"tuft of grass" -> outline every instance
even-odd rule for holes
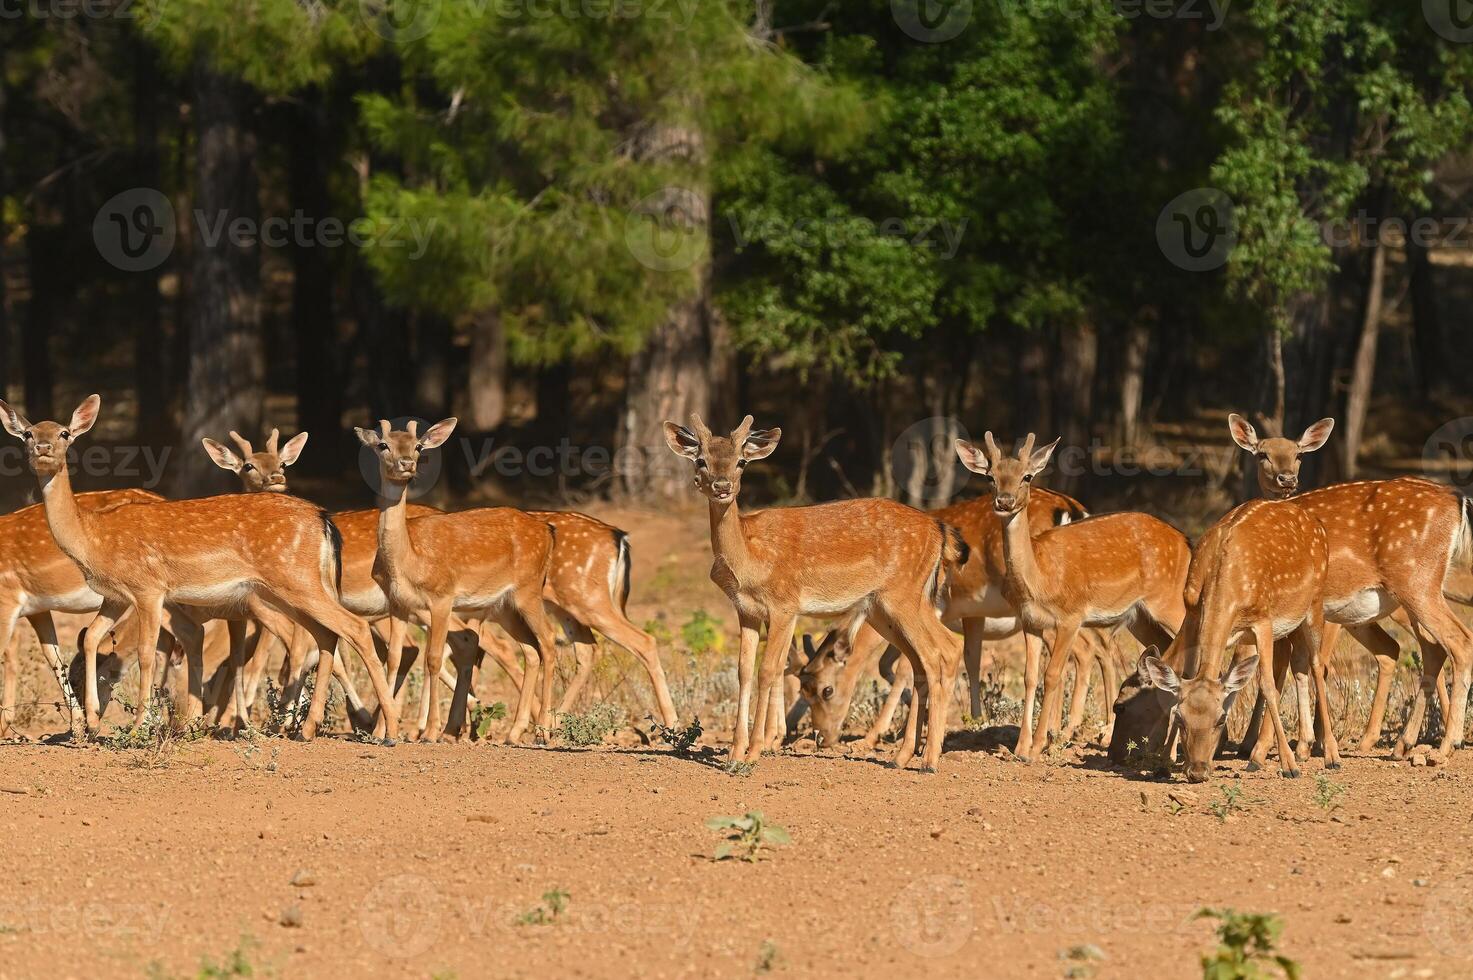
[[[1203,908],[1195,917],[1217,920],[1218,946],[1214,952],[1200,956],[1204,980],[1266,980],[1278,976],[1293,980],[1302,977],[1302,968],[1296,961],[1276,950],[1285,925],[1278,915],[1240,912],[1228,908],[1218,909]]]
[[[656,738],[670,746],[676,755],[687,757],[703,733],[703,728],[698,716],[685,728],[671,728],[651,719],[652,728]]]
[[[733,759],[722,765],[722,770],[729,775],[740,777],[749,777],[756,771],[756,763],[743,760]]]
[[[1343,784],[1332,781],[1328,776],[1322,772],[1316,775],[1314,797],[1316,804],[1327,813],[1332,812],[1340,806],[1339,797],[1347,791],[1348,787]]]
[[[470,714],[470,728],[473,740],[484,740],[489,738],[494,722],[507,718],[507,703],[498,701],[491,704],[477,704]]]
[[[169,699],[160,695],[150,697],[142,722],[137,725],[113,726],[113,732],[96,737],[96,743],[108,750],[138,752],[129,764],[138,769],[165,769],[172,763],[183,745],[199,741],[205,737],[208,727],[203,716],[176,730],[173,724],[173,705]],[[135,707],[120,696],[119,701],[131,715]]]
[[[544,893],[542,897],[542,903],[521,914],[514,920],[516,925],[548,925],[556,923],[566,907],[571,896],[568,892],[556,887]]]
[[[682,643],[689,652],[696,654],[719,652],[725,644],[720,621],[702,609],[697,609],[680,628],[680,636]]]
[[[559,715],[556,733],[561,740],[568,744],[581,747],[587,747],[600,744],[618,729],[623,712],[618,706],[608,702],[599,702],[584,712],[569,712]]]
[[[1218,818],[1219,822],[1225,823],[1228,817],[1232,812],[1242,809],[1244,803],[1242,790],[1239,786],[1223,785],[1219,787],[1223,799],[1209,803],[1209,810]]]
[[[708,829],[726,832],[726,840],[718,846],[712,859],[718,861],[734,857],[749,862],[755,862],[763,856],[765,848],[791,843],[791,837],[785,829],[774,824],[769,824],[761,811],[752,810],[741,817],[729,816],[719,816],[708,818],[705,824]]]
[[[780,963],[780,956],[777,944],[771,939],[764,939],[759,948],[753,971],[758,974],[770,973]]]

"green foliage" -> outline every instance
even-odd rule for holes
[[[699,718],[695,718],[689,725],[683,728],[673,728],[658,722],[653,722],[653,731],[659,740],[671,746],[676,755],[683,756],[689,755],[691,750],[698,741],[703,733],[703,728]]]
[[[1316,804],[1327,813],[1336,809],[1340,806],[1339,797],[1347,791],[1348,787],[1343,784],[1332,781],[1328,776],[1321,772],[1316,775],[1314,797]]]
[[[600,702],[584,712],[566,712],[558,716],[557,736],[563,741],[573,746],[586,747],[600,744],[618,729],[623,713],[619,706],[606,702]]]
[[[1219,787],[1222,798],[1209,804],[1209,809],[1219,821],[1225,823],[1229,815],[1243,807],[1243,789],[1235,785],[1223,785]]]
[[[516,925],[548,925],[556,923],[567,906],[570,897],[569,893],[559,888],[553,888],[543,894],[542,903],[522,913],[514,920]]]
[[[780,953],[777,945],[772,939],[764,939],[759,948],[753,971],[758,974],[770,973],[780,962]]]
[[[1201,955],[1204,980],[1267,980],[1279,976],[1292,980],[1296,980],[1303,974],[1297,962],[1275,950],[1283,931],[1283,922],[1278,915],[1239,912],[1226,909],[1201,909],[1195,917],[1217,920],[1218,947],[1213,953]]]
[[[764,848],[791,843],[791,838],[785,829],[779,826],[767,823],[762,811],[749,811],[743,817],[719,816],[710,818],[704,823],[708,829],[727,832],[726,841],[717,847],[712,860],[718,861],[734,857],[749,862],[755,862],[764,856]]]
[[[485,740],[490,735],[494,722],[504,719],[507,715],[507,705],[503,702],[498,701],[490,704],[480,703],[473,708],[470,714],[470,727],[473,738],[477,740]]]
[[[721,622],[703,609],[697,609],[680,629],[680,638],[686,649],[695,654],[718,652],[724,647],[724,635]]]

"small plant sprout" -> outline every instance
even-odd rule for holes
[[[470,729],[474,740],[481,741],[489,738],[494,722],[504,719],[507,714],[507,704],[499,701],[491,704],[478,704],[470,713]]]
[[[1343,784],[1334,782],[1322,772],[1316,776],[1314,798],[1317,805],[1327,813],[1332,812],[1340,806],[1339,797],[1347,791],[1347,787]]]
[[[650,718],[654,733],[659,740],[670,746],[677,756],[687,756],[703,734],[703,728],[699,718],[694,718],[690,725],[683,728],[672,728]]]
[[[1225,823],[1231,813],[1242,808],[1244,802],[1242,789],[1237,786],[1224,785],[1219,787],[1222,794],[1222,799],[1209,804],[1209,808],[1219,821]]]
[[[542,903],[519,915],[514,922],[519,925],[547,925],[556,923],[568,905],[570,893],[556,887],[544,893],[542,897]]]
[[[708,829],[727,832],[727,838],[715,851],[712,859],[718,861],[734,857],[749,862],[755,862],[763,856],[764,848],[792,843],[790,836],[784,828],[767,823],[761,811],[749,811],[744,817],[720,816],[710,818],[705,822]]]
[[[1226,909],[1201,909],[1195,917],[1217,920],[1218,947],[1213,953],[1201,955],[1203,980],[1269,980],[1277,976],[1297,980],[1302,976],[1302,969],[1296,961],[1276,950],[1284,925],[1278,915],[1240,912]]]
[[[580,747],[588,747],[598,745],[617,730],[621,720],[622,710],[614,704],[602,702],[581,713],[570,712],[559,715],[557,733],[558,737],[567,744]]]
[[[702,654],[710,652],[719,652],[724,645],[721,623],[703,609],[697,609],[680,629],[681,641],[688,651],[695,654]]]
[[[777,944],[772,939],[764,939],[759,948],[753,971],[758,974],[770,973],[779,964],[780,956]]]
[[[756,763],[738,759],[734,759],[729,761],[722,766],[723,771],[730,775],[740,777],[750,777],[755,771],[756,767]]]

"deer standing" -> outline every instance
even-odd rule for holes
[[[781,706],[772,711],[774,690],[781,697],[782,673],[798,616],[846,617],[853,631],[866,620],[909,659],[917,678],[939,692],[950,691],[960,667],[960,647],[940,619],[945,601],[949,567],[965,561],[966,547],[959,533],[926,514],[888,499],[862,499],[741,514],[737,506],[743,472],[749,463],[772,455],[782,430],[754,430],[750,414],[729,436],[716,436],[693,414],[688,428],[667,420],[664,426],[669,449],[692,463],[696,488],[708,498],[713,558],[711,577],[733,603],[740,621],[739,692],[733,758],[758,759],[770,740],[781,741],[783,722]],[[929,699],[924,767],[934,771],[942,750],[948,697],[938,696]],[[749,737],[748,724],[759,630],[768,627],[757,685],[755,722]],[[893,763],[903,768],[915,754],[915,740],[906,738]]]
[[[460,612],[493,619],[527,649],[527,668],[508,741],[518,741],[530,723],[532,678],[540,660],[543,677],[538,728],[550,728],[553,673],[556,654],[555,635],[542,600],[551,561],[554,532],[548,523],[511,508],[481,508],[450,514],[436,513],[409,519],[407,495],[422,452],[437,448],[449,438],[457,420],[452,418],[434,424],[421,436],[412,420],[406,430],[395,430],[383,419],[378,430],[354,428],[359,440],[378,456],[382,481],[373,578],[385,594],[391,615],[388,654],[390,675],[397,675],[407,616],[428,609],[431,629],[425,645],[427,718],[422,740],[435,740],[440,736],[439,704],[431,681],[439,674],[452,613]],[[464,706],[472,677],[470,664],[463,664],[458,678],[450,725],[458,728],[457,706]],[[326,691],[314,691],[314,707]]]
[[[1001,452],[988,431],[983,449],[961,439],[955,445],[964,466],[992,481],[992,503],[1002,523],[1005,572],[1002,583],[1003,594],[1019,612],[1025,631],[1045,644],[1050,654],[1040,719],[1030,744],[1027,723],[1020,727],[1017,755],[1027,763],[1042,753],[1062,711],[1062,673],[1081,626],[1107,627],[1126,626],[1144,646],[1166,647],[1186,616],[1182,593],[1191,553],[1184,535],[1152,516],[1133,512],[1096,516],[1032,534],[1029,505],[1033,481],[1045,468],[1059,440],[1035,452],[1032,432],[1015,458]],[[1025,671],[1024,705],[1032,700],[1037,678],[1037,657],[1032,646]]]
[[[282,494],[229,495],[192,500],[125,503],[105,511],[89,512],[79,507],[72,490],[65,451],[93,426],[100,410],[100,397],[91,395],[76,408],[68,425],[50,421],[33,424],[0,400],[0,418],[9,432],[26,444],[28,461],[41,486],[48,525],[60,549],[79,566],[89,587],[104,599],[83,643],[87,692],[84,713],[88,731],[95,731],[99,721],[95,686],[97,651],[102,638],[131,605],[136,610],[141,638],[157,636],[165,602],[216,609],[227,606],[255,616],[281,611],[312,631],[320,646],[330,648],[340,636],[358,648],[382,703],[392,699],[375,656],[367,623],[343,610],[336,598],[338,532],[325,512],[308,502]],[[154,658],[153,644],[139,643],[141,691],[134,728],[146,719]],[[302,738],[314,737],[321,713],[310,715],[302,728]],[[196,652],[185,665],[191,679],[203,671]],[[388,706],[387,737],[397,734],[397,718]],[[319,670],[320,689],[325,697],[327,678]]]
[[[1440,691],[1437,679],[1445,660],[1452,659],[1452,692],[1445,735],[1439,749],[1444,755],[1462,744],[1470,675],[1473,671],[1473,637],[1447,604],[1444,589],[1450,567],[1473,554],[1473,523],[1470,519],[1470,503],[1448,487],[1415,477],[1337,484],[1296,496],[1301,455],[1318,449],[1328,438],[1334,420],[1325,419],[1308,428],[1299,441],[1280,438],[1260,439],[1250,423],[1232,414],[1228,423],[1235,443],[1256,457],[1259,487],[1267,499],[1289,499],[1322,525],[1328,537],[1330,559],[1324,594],[1325,631],[1319,645],[1329,656],[1342,626],[1377,657],[1378,673],[1376,697],[1360,751],[1370,751],[1378,739],[1399,645],[1376,621],[1404,608],[1423,649],[1422,677],[1413,708],[1392,756],[1402,758],[1417,743],[1429,694]]]

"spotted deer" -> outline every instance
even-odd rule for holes
[[[414,420],[403,430],[395,430],[383,419],[377,430],[354,428],[359,440],[378,457],[382,483],[373,578],[386,596],[391,617],[388,656],[390,675],[397,674],[407,617],[428,610],[430,627],[424,653],[427,678],[438,677],[452,614],[459,613],[493,619],[527,650],[527,668],[508,741],[519,741],[531,722],[531,689],[538,664],[543,669],[538,728],[550,729],[555,637],[542,597],[550,568],[554,533],[551,525],[512,508],[480,508],[449,514],[438,512],[410,519],[407,489],[417,474],[420,454],[440,447],[451,435],[457,420],[451,417],[434,424],[421,435]],[[426,683],[424,696],[428,701],[423,740],[438,740],[442,726],[433,683]],[[468,663],[460,671],[450,720],[453,728],[461,721],[453,715],[464,703],[473,674]],[[314,704],[326,691],[314,691]]]
[[[1313,737],[1308,677],[1311,669],[1319,682],[1317,704],[1325,731],[1325,767],[1337,768],[1341,762],[1329,719],[1320,640],[1324,622],[1323,597],[1329,562],[1328,536],[1322,524],[1289,501],[1254,500],[1237,507],[1206,532],[1195,550],[1185,589],[1188,615],[1165,660],[1143,655],[1140,666],[1152,685],[1169,695],[1174,725],[1182,737],[1188,781],[1205,781],[1225,726],[1232,699],[1256,671],[1273,727],[1263,729],[1251,755],[1250,771],[1264,765],[1272,740],[1276,740],[1282,776],[1296,777]],[[1274,671],[1276,642],[1281,656],[1289,653],[1296,677],[1300,711],[1300,759],[1291,751],[1280,714]],[[1241,658],[1228,671],[1222,670],[1225,648],[1252,639],[1257,655]]]
[[[711,577],[733,603],[740,623],[739,688],[733,758],[754,760],[783,737],[782,673],[799,615],[846,619],[853,631],[865,620],[909,659],[917,678],[939,691],[950,691],[960,670],[961,646],[940,621],[947,590],[948,566],[964,562],[967,548],[959,532],[921,512],[887,499],[859,499],[802,507],[774,508],[743,515],[736,506],[745,467],[768,456],[778,447],[781,429],[754,430],[750,414],[728,435],[717,436],[694,414],[687,427],[669,420],[663,425],[670,450],[692,463],[695,488],[708,499],[713,559]],[[928,702],[923,766],[933,771],[940,760],[949,698],[937,695]],[[756,682],[756,713],[748,733],[759,631],[766,625],[766,642]],[[905,739],[893,762],[905,767],[917,751],[915,739]]]
[[[1370,721],[1360,743],[1360,751],[1370,751],[1379,739],[1385,704],[1400,647],[1377,621],[1403,608],[1423,648],[1421,683],[1410,716],[1392,755],[1401,759],[1416,744],[1424,716],[1427,694],[1438,692],[1437,678],[1445,661],[1452,661],[1452,692],[1445,733],[1439,751],[1446,754],[1462,744],[1470,675],[1473,671],[1473,637],[1447,604],[1444,592],[1450,568],[1465,565],[1473,549],[1473,524],[1470,520],[1470,502],[1446,486],[1412,477],[1338,484],[1296,495],[1301,455],[1319,448],[1328,437],[1334,420],[1324,419],[1309,428],[1299,441],[1273,437],[1262,439],[1244,418],[1231,414],[1228,424],[1235,443],[1255,456],[1259,486],[1266,499],[1289,499],[1322,525],[1328,537],[1330,562],[1324,593],[1325,630],[1319,646],[1329,655],[1342,627],[1374,654],[1378,664],[1377,690]]]
[[[90,512],[80,507],[73,492],[65,453],[97,420],[102,400],[94,394],[77,406],[68,425],[50,421],[33,424],[0,400],[0,418],[8,432],[25,443],[28,462],[41,487],[48,526],[60,550],[79,566],[86,582],[103,600],[84,641],[86,688],[84,715],[89,732],[97,729],[96,665],[99,642],[130,606],[136,610],[141,637],[157,636],[165,603],[214,609],[229,607],[256,617],[280,611],[310,630],[325,650],[343,637],[359,651],[382,703],[390,699],[387,683],[375,657],[367,623],[343,610],[336,598],[338,535],[328,515],[311,503],[285,494],[225,495],[194,500],[124,503],[107,510]],[[134,725],[146,719],[154,658],[154,645],[142,641],[138,646],[141,690]],[[320,711],[302,724],[302,738],[312,738],[321,719]],[[388,738],[397,733],[397,718],[389,708]],[[203,672],[201,663],[186,664],[191,676]],[[327,678],[319,674],[320,688],[325,696]]]
[[[991,482],[993,506],[1003,526],[1003,594],[1019,612],[1025,632],[1050,651],[1040,720],[1031,739],[1027,724],[1020,727],[1017,755],[1025,762],[1034,760],[1047,745],[1062,712],[1062,675],[1079,629],[1085,626],[1111,628],[1124,624],[1144,646],[1166,647],[1186,616],[1182,593],[1191,551],[1183,534],[1156,518],[1133,512],[1096,516],[1032,534],[1029,504],[1034,479],[1045,469],[1059,440],[1034,452],[1035,436],[1030,432],[1017,458],[1002,453],[988,431],[982,448],[960,439],[955,446],[964,466]],[[1024,703],[1031,701],[1036,683],[1036,660],[1031,647],[1025,678]]]

